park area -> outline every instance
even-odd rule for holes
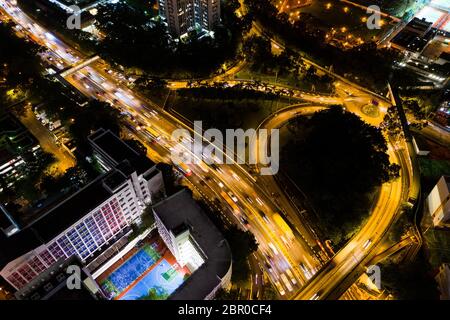
[[[293,9],[290,13],[295,17],[299,11],[300,14],[308,14],[314,17],[319,22],[320,28],[329,34],[329,41],[341,45],[345,43],[350,47],[358,45],[364,42],[373,41],[377,41],[391,26],[394,22],[392,19],[384,17],[380,20],[380,28],[371,30],[367,26],[367,20],[369,16],[364,8],[353,5],[351,3],[323,0],[313,0],[310,5]]]
[[[168,298],[177,288],[181,286],[190,274],[189,270],[180,266],[160,238],[154,237],[151,239],[147,240],[133,248],[101,275],[96,280],[109,299],[120,300],[163,300]]]

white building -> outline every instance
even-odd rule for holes
[[[191,300],[212,299],[220,288],[226,288],[230,286],[232,267],[231,252],[228,244],[220,232],[209,219],[192,197],[187,190],[182,190],[177,193],[152,206],[159,234],[179,263],[189,268],[192,273],[188,280],[171,295],[169,299],[182,300]]]
[[[434,226],[450,227],[450,176],[442,176],[436,185],[432,190],[428,196],[426,200],[427,207],[433,221]]]

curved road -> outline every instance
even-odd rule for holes
[[[294,299],[337,299],[365,271],[364,264],[372,259],[377,253],[374,249],[383,238],[400,211],[402,203],[407,200],[408,188],[410,181],[408,164],[409,164],[406,145],[402,147],[393,146],[390,142],[388,152],[391,162],[398,163],[401,167],[401,177],[383,185],[376,204],[368,221],[358,233],[321,269],[317,273],[296,295]],[[295,105],[279,110],[261,124],[261,128],[279,128],[291,119],[301,115],[308,115],[326,108],[326,106],[315,106]]]

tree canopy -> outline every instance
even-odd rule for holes
[[[386,142],[379,128],[374,127],[364,122],[357,115],[344,111],[340,106],[335,106],[329,109],[315,113],[310,119],[302,118],[292,122],[289,127],[295,137],[282,149],[281,164],[293,179],[308,196],[312,202],[331,237],[338,241],[344,233],[350,233],[367,214],[368,210],[366,201],[368,196],[381,184],[398,175],[399,167],[389,162]]]

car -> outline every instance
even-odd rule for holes
[[[238,202],[238,198],[230,191],[229,190],[228,194],[233,201],[233,202],[237,203]]]
[[[264,205],[263,201],[258,197],[256,197],[256,200],[259,205],[262,206]]]
[[[269,241],[268,245],[272,251],[273,251],[275,255],[278,255],[279,252],[278,251],[274,245],[270,242]]]
[[[365,250],[372,244],[372,240],[370,239],[368,239],[363,245],[363,249]]]
[[[239,218],[241,222],[245,225],[248,225],[249,223],[249,221],[244,217],[240,216],[240,218]]]
[[[259,214],[265,222],[268,223],[270,222],[267,216],[263,211],[259,210],[258,211]]]
[[[309,298],[309,300],[318,300],[320,297],[321,296],[317,293],[314,294],[314,295]]]

